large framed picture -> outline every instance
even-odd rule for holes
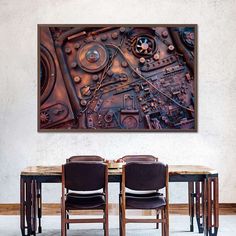
[[[197,131],[197,25],[189,25],[38,25],[38,131],[152,131]]]

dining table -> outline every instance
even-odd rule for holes
[[[210,167],[197,165],[168,165],[169,173],[169,182],[184,182],[188,183],[188,201],[190,221],[190,231],[194,231],[194,217],[196,218],[197,226],[198,233],[204,233],[204,236],[217,236],[219,225],[219,199],[218,176],[218,172]],[[61,183],[62,179],[62,166],[57,165],[53,166],[31,166],[27,167],[21,171],[20,180],[20,227],[22,236],[35,235],[38,233],[42,233],[42,204],[43,200],[42,189],[42,184],[47,183]],[[121,187],[122,168],[109,168],[108,173],[108,181],[112,183],[120,183]]]

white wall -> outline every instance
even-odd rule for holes
[[[151,154],[159,156],[161,160],[170,164],[198,164],[211,166],[219,171],[220,179],[220,202],[236,202],[236,181],[235,160],[236,144],[235,125],[236,107],[235,103],[236,97],[236,1],[230,0],[219,1],[215,0],[165,0],[161,1],[151,0],[119,1],[83,0],[32,1],[20,0],[0,0],[0,109],[0,203],[19,202],[19,176],[22,169],[29,165],[35,165],[62,164],[69,155],[80,154],[96,154],[108,159],[115,159],[126,154]],[[195,133],[37,133],[37,49],[37,23],[159,23],[197,23],[199,27],[198,87],[199,91],[199,131]],[[186,192],[186,184],[171,184],[171,200],[177,202],[184,202],[188,198],[180,196]],[[46,201],[52,202],[59,201],[60,190],[58,185],[48,185],[44,187]],[[117,192],[116,187],[111,185],[111,198],[114,203]]]

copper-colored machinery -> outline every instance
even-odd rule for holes
[[[39,25],[39,130],[102,130],[119,131],[123,130],[138,131],[171,131],[196,130],[196,58],[196,49],[195,45],[196,29],[195,25],[176,27],[153,26],[149,27],[145,26],[95,26],[51,26]]]

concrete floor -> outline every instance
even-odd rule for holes
[[[197,228],[195,225],[195,232],[189,232],[189,217],[180,215],[170,215],[170,236],[186,236],[203,235],[197,233]],[[0,236],[20,236],[19,216],[0,216]],[[101,228],[101,224],[81,224],[79,225],[72,225],[71,230],[68,231],[68,236],[103,236],[103,231]],[[161,235],[160,230],[154,229],[154,224],[128,224],[127,229],[127,236],[154,236]],[[40,236],[60,236],[60,216],[44,216],[42,224],[43,224],[43,232]],[[231,216],[220,216],[220,227],[219,231],[218,236],[236,236],[236,215]],[[110,226],[110,236],[119,236],[118,225],[118,216],[110,216],[109,220]]]

